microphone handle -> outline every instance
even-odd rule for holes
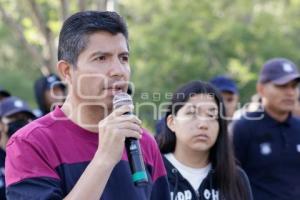
[[[143,186],[147,184],[148,184],[148,177],[146,172],[144,163],[142,155],[139,141],[135,138],[126,138],[125,141],[125,147],[127,154],[131,171],[132,175],[132,179],[134,183],[134,185],[139,186]]]

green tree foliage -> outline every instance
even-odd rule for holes
[[[34,101],[33,84],[36,79],[43,74],[45,75],[51,72],[56,72],[56,66],[57,44],[58,36],[63,20],[71,14],[77,11],[87,9],[100,9],[105,0],[81,0],[73,1],[63,0],[57,1],[35,0],[0,0],[0,14],[1,18],[0,27],[0,40],[1,44],[0,55],[0,85],[9,90],[12,94],[20,97],[30,102],[31,105],[34,106]]]
[[[242,103],[247,102],[255,91],[256,80],[261,67],[266,60],[273,57],[286,57],[300,64],[299,45],[299,22],[298,17],[299,13],[299,0],[287,1],[283,0],[273,1],[269,0],[261,1],[234,0],[214,1],[205,0],[201,1],[189,0],[184,1],[158,0],[149,1],[133,0],[123,1],[122,12],[128,20],[131,33],[133,77],[136,87],[136,100],[141,101],[155,101],[155,96],[151,94],[157,92],[162,94],[161,100],[157,100],[157,104],[166,100],[164,93],[173,91],[180,85],[190,80],[200,79],[206,81],[218,74],[229,74],[238,82]],[[144,117],[153,122],[152,108],[145,108]],[[144,91],[150,92],[150,98],[146,100],[142,98]]]
[[[132,80],[135,84],[135,100],[140,103],[151,102],[158,104],[169,100],[170,92],[174,91],[178,86],[190,80],[208,80],[218,74],[229,74],[238,82],[242,103],[248,101],[251,95],[255,93],[255,87],[257,76],[262,65],[267,59],[274,57],[286,57],[300,64],[300,56],[298,52],[300,44],[299,33],[300,23],[299,19],[300,7],[300,0],[225,0],[219,1],[203,0],[199,1],[195,0],[154,0],[150,1],[142,0],[118,0],[118,10],[125,18],[129,24],[131,51]],[[66,8],[68,15],[78,10],[89,9],[95,9],[98,1],[94,0],[84,1],[64,1],[28,0],[24,1],[8,0],[1,0],[1,6],[23,27],[26,40],[43,54],[43,59],[47,54],[46,43],[42,36],[40,28],[32,15],[32,6],[27,2],[35,2],[38,6],[43,19],[50,30],[54,41],[56,41],[62,20],[65,16],[62,2],[68,3]],[[6,84],[10,88],[21,94],[31,94],[29,87],[25,87],[26,83],[38,74],[37,68],[41,65],[37,59],[27,59],[31,56],[26,49],[13,37],[15,31],[3,21],[0,25],[0,39],[1,43],[0,58],[1,65],[0,84]],[[154,108],[148,105],[139,110],[142,119],[146,119],[147,125],[152,126],[159,113],[155,113]],[[7,76],[9,69],[14,76]],[[6,81],[10,78],[18,81]],[[21,77],[22,73],[27,74]]]
[[[14,95],[18,96],[30,102],[31,106],[34,104],[33,93],[33,80],[39,76],[40,74],[39,66],[37,64],[24,49],[22,45],[13,37],[12,32],[4,23],[0,23],[0,42],[1,46],[0,61],[0,85],[9,91]]]

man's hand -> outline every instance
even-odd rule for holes
[[[105,161],[114,166],[120,161],[124,147],[125,143],[125,137],[131,137],[139,139],[141,138],[142,129],[141,128],[141,121],[134,115],[124,115],[124,113],[132,112],[133,107],[128,106],[121,106],[120,108],[116,109],[109,115],[98,124],[99,130],[99,144],[98,149],[95,155],[95,159],[97,156],[101,156]]]

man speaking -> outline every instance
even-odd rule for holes
[[[68,85],[68,95],[62,107],[57,106],[55,110],[47,115],[31,123],[19,131],[12,137],[7,145],[7,156],[5,173],[7,184],[7,199],[54,199],[118,200],[122,199],[139,200],[149,199],[165,200],[169,199],[168,185],[165,171],[161,157],[154,139],[141,126],[141,122],[136,116],[124,114],[132,112],[132,106],[123,105],[113,110],[112,99],[116,94],[127,91],[130,74],[128,36],[126,24],[116,12],[106,12],[88,11],[74,14],[65,21],[61,30],[59,40],[57,69]],[[134,138],[139,140],[145,166],[148,183],[138,186],[134,182],[124,146],[126,138]]]

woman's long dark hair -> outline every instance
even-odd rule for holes
[[[171,103],[168,107],[167,112],[165,117],[165,121],[162,133],[158,135],[156,139],[157,139],[160,150],[163,154],[169,153],[173,153],[175,150],[176,142],[176,138],[175,133],[170,130],[167,125],[167,117],[172,114],[176,115],[180,108],[184,106],[185,102],[187,102],[191,96],[198,94],[207,94],[213,96],[216,103],[218,107],[218,115],[219,131],[216,142],[210,150],[209,159],[215,172],[215,179],[216,186],[220,188],[220,192],[222,196],[229,200],[247,199],[246,190],[243,186],[242,181],[238,173],[237,168],[234,157],[232,146],[229,139],[227,128],[227,121],[223,118],[227,115],[225,115],[225,109],[224,105],[223,100],[219,92],[210,84],[205,82],[199,81],[191,81],[178,89],[173,95]]]

